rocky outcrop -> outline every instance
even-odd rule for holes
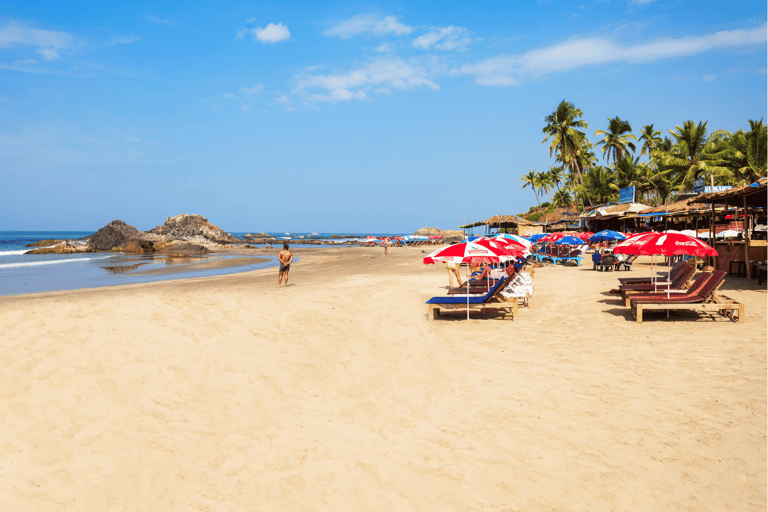
[[[209,222],[206,218],[200,215],[193,215],[181,214],[174,217],[168,217],[162,226],[158,226],[147,233],[166,236],[172,239],[190,240],[199,237],[203,239],[221,244],[240,244],[242,241]]]
[[[131,239],[137,239],[140,232],[133,226],[127,224],[123,221],[119,220],[114,220],[96,232],[90,239],[88,244],[93,250],[100,251],[108,251],[125,244]]]
[[[47,243],[46,246],[28,251],[24,254],[65,254],[78,253],[95,252],[88,244],[69,241],[60,241],[56,244],[51,246]],[[47,240],[47,242],[54,242],[53,240]]]
[[[441,234],[441,230],[437,228],[431,227],[425,227],[420,229],[413,233],[413,235],[418,236],[436,236]]]
[[[447,243],[456,243],[462,241],[464,238],[464,232],[460,230],[441,230],[437,228],[429,227],[425,227],[416,231],[413,235],[420,236],[443,236],[443,241]]]
[[[57,245],[66,242],[66,240],[58,239],[45,239],[40,241],[31,243],[26,245],[25,247],[47,247]]]
[[[156,241],[138,238],[132,238],[122,245],[111,249],[114,251],[123,252],[127,254],[152,254],[159,253],[170,256],[177,257],[182,257],[205,254],[211,252],[207,247],[182,241],[172,241],[168,242],[162,241]]]

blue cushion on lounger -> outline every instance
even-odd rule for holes
[[[488,300],[492,295],[503,283],[507,281],[506,279],[501,279],[483,296],[472,296],[468,298],[464,296],[434,297],[425,303],[429,304],[481,304]]]

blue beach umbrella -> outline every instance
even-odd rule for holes
[[[605,230],[597,233],[588,239],[590,243],[610,241],[623,241],[625,238],[625,236],[618,232],[609,230]]]
[[[585,243],[584,241],[576,237],[568,236],[554,242],[555,245],[584,245]]]
[[[546,233],[536,233],[538,234],[529,235],[527,238],[532,241],[535,242],[544,237],[549,235]]]

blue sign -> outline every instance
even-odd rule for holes
[[[620,189],[619,198],[619,204],[630,203],[634,203],[636,199],[636,186],[631,186],[629,187]]]
[[[731,189],[733,187],[729,185],[730,186],[715,186],[714,188],[714,192],[719,192]],[[712,192],[713,190],[711,186],[706,186],[708,187],[704,187],[704,192]]]
[[[699,194],[703,192],[704,192],[704,181],[703,179],[693,180],[693,192]]]

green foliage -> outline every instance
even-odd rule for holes
[[[670,136],[664,138],[653,124],[643,126],[639,139],[634,136],[629,122],[618,117],[610,118],[607,130],[597,130],[594,135],[603,137],[595,144],[602,147],[604,158],[612,164],[601,167],[594,152],[595,146],[585,136],[587,123],[582,120],[582,112],[564,99],[545,120],[543,145],[549,141],[549,155],[553,156],[557,165],[552,165],[548,171],[540,172],[531,171],[523,179],[525,187],[530,185],[537,197],[538,208],[532,207],[525,218],[536,220],[555,207],[570,206],[577,202],[584,206],[604,203],[618,200],[618,189],[630,186],[637,186],[639,200],[648,204],[659,205],[677,193],[691,189],[693,180],[703,177],[717,185],[750,183],[766,175],[768,164],[768,130],[762,120],[749,122],[749,131],[739,130],[732,134],[721,129],[708,134],[706,121],[695,122],[689,120],[669,132]],[[538,196],[549,193],[550,201],[541,203]],[[639,157],[648,154],[648,160],[642,164]]]

